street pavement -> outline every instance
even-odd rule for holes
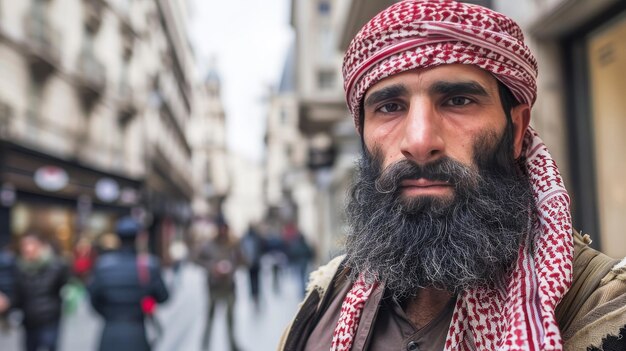
[[[274,291],[269,267],[263,267],[261,278],[261,307],[257,310],[249,296],[247,273],[242,270],[237,272],[237,298],[235,310],[236,337],[241,351],[266,351],[275,350],[282,332],[293,316],[301,299],[301,293],[294,275],[288,270],[280,275],[281,281],[280,290]],[[206,302],[207,296],[204,271],[195,265],[187,264],[180,271],[180,278],[171,291],[171,297],[168,303],[158,306],[157,317],[163,328],[163,334],[154,347],[154,351],[201,351],[201,341],[206,319]],[[82,351],[97,350],[98,340],[102,322],[91,308],[85,296],[74,313],[63,317],[59,351]],[[217,306],[210,343],[209,351],[229,351],[225,319],[225,307]],[[21,351],[21,330],[15,329],[8,333],[0,332],[0,351]],[[174,281],[171,271],[165,271],[166,282],[173,285]],[[155,337],[154,328],[148,327],[150,338]]]

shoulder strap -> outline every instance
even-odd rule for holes
[[[138,280],[139,278],[140,285],[144,286],[149,284],[150,280],[150,273],[148,265],[148,257],[146,254],[140,253],[141,254],[137,254],[136,263],[137,261]]]

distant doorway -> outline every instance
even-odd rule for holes
[[[595,163],[595,170],[598,222],[600,229],[602,248],[605,253],[613,257],[622,257],[626,255],[626,238],[623,234],[623,230],[626,226],[626,183],[623,179],[626,175],[626,21],[626,12],[586,35],[586,41],[588,68],[591,127],[594,144],[593,156]]]

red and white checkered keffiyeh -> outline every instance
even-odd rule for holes
[[[568,196],[556,165],[543,142],[530,126],[525,135],[522,157],[533,188],[537,211],[533,219],[532,232],[519,249],[519,257],[509,280],[504,287],[497,289],[479,288],[461,293],[458,298],[445,345],[445,351],[458,350],[562,350],[562,342],[554,311],[556,306],[569,288],[572,280],[573,240]],[[357,34],[346,53],[343,69],[347,102],[358,131],[360,103],[367,89],[382,79],[407,70],[457,63],[475,65],[491,73],[508,87],[520,102],[532,105],[536,98],[537,64],[532,54],[523,41],[523,35],[517,24],[503,15],[482,7],[448,0],[435,1],[405,0],[393,5],[376,16]],[[344,299],[339,321],[334,332],[331,350],[350,350],[361,312],[374,286],[359,278]]]
[[[480,6],[443,0],[406,0],[393,5],[370,20],[353,39],[344,57],[343,68],[344,86],[347,102],[358,129],[359,105],[364,94],[371,86],[382,79],[411,69],[432,67],[444,64],[471,64],[490,72],[510,89],[518,101],[532,105],[536,98],[537,62],[529,49],[524,43],[524,38],[521,30],[517,24],[506,16]]]

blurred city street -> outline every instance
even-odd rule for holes
[[[208,310],[208,291],[219,298],[209,342],[211,351],[229,351],[233,337],[241,350],[273,350],[300,303],[306,272],[346,251],[348,234],[358,235],[348,201],[358,199],[363,171],[354,166],[376,164],[368,161],[380,135],[393,150],[410,145],[390,132],[365,136],[365,109],[358,108],[356,91],[371,89],[356,83],[372,69],[356,58],[343,61],[353,39],[373,16],[399,0],[280,0],[260,1],[152,0],[0,0],[0,351],[23,351],[23,328],[27,328],[32,349],[55,348],[62,351],[97,351],[106,315],[105,351],[146,350],[142,321],[155,315],[164,333],[148,323],[147,333],[155,351],[201,351]],[[529,48],[536,48],[541,73],[532,87],[540,92],[523,114],[527,123],[532,106],[532,126],[549,148],[571,200],[571,227],[589,235],[591,246],[614,258],[626,256],[626,184],[626,98],[626,1],[612,0],[466,0],[502,13],[519,23]],[[460,151],[443,143],[437,155],[454,159]],[[91,282],[92,301],[79,282]],[[507,84],[497,73],[501,95]],[[382,161],[395,159],[381,148]],[[4,328],[6,312],[14,328]],[[278,265],[281,285],[274,284]],[[405,122],[388,125],[403,130]],[[397,153],[403,161],[411,152]],[[235,328],[227,328],[233,314]],[[406,190],[401,183],[394,191]]]
[[[280,290],[277,294],[273,289],[269,267],[262,272],[261,306],[257,314],[248,292],[248,279],[245,271],[241,270],[237,272],[236,332],[237,339],[241,350],[275,350],[282,332],[293,316],[301,297],[296,281],[290,271],[283,272]],[[163,327],[164,333],[153,350],[160,351],[200,351],[202,334],[204,329],[206,312],[206,287],[204,270],[192,264],[186,264],[181,271],[180,285],[171,290],[172,298],[167,304],[159,306],[158,318]],[[83,299],[75,313],[64,317],[62,324],[62,334],[60,342],[60,351],[97,350],[99,332],[103,324],[89,305],[87,300]],[[209,350],[216,351],[228,350],[224,311],[219,307],[216,312],[215,321]],[[20,329],[13,329],[9,334],[0,333],[0,351],[20,351],[21,335]],[[165,275],[166,282],[170,282],[172,277],[171,271],[167,271]],[[153,329],[149,329],[149,336],[154,337]]]

